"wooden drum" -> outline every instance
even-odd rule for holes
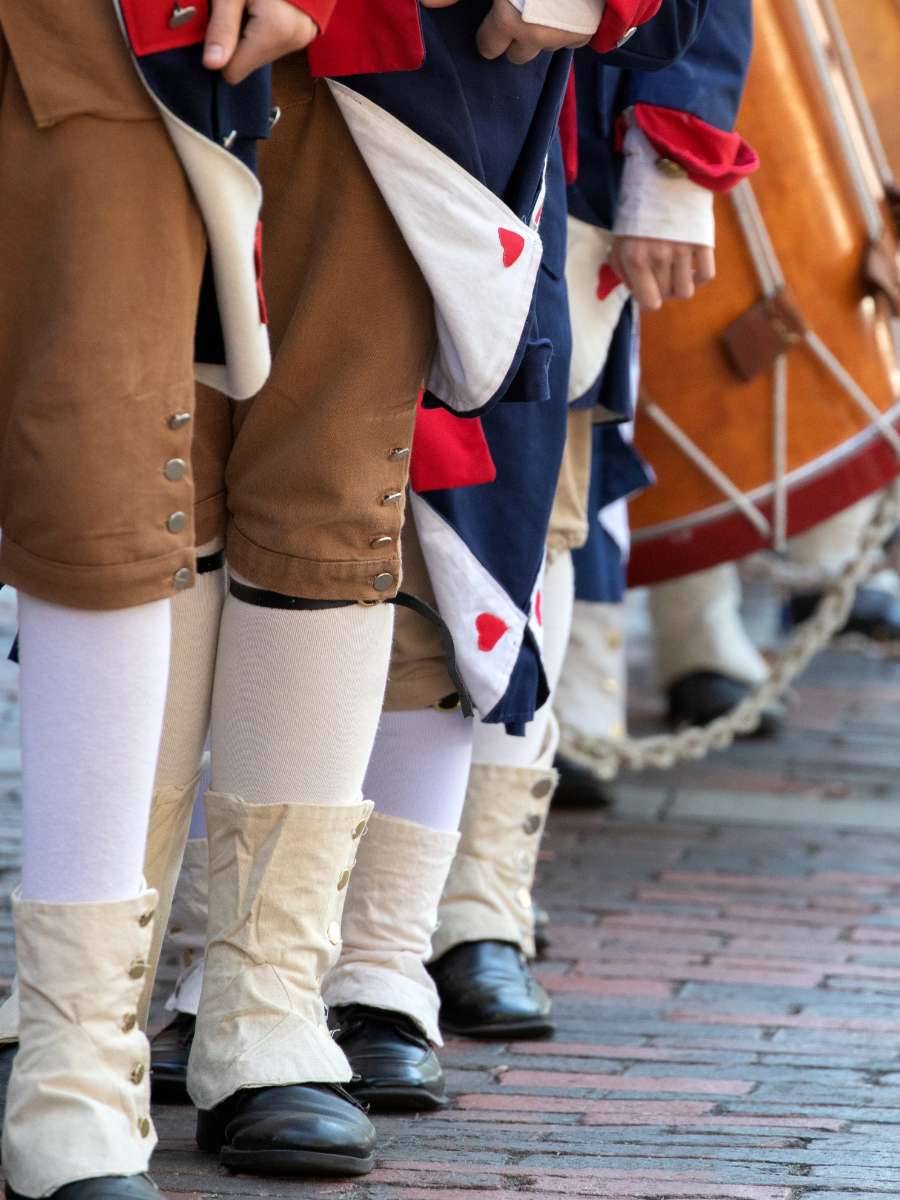
[[[788,539],[879,489],[900,472],[900,369],[898,365],[898,247],[885,194],[885,176],[871,118],[847,68],[832,0],[755,0],[756,45],[737,129],[760,154],[761,169],[729,196],[716,196],[718,277],[688,302],[675,302],[643,318],[642,351],[643,384],[634,438],[660,481],[630,504],[633,543],[628,581],[633,585],[659,582],[766,548],[782,549]],[[866,0],[861,16],[884,3],[900,8],[900,0]]]

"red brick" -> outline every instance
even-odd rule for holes
[[[671,995],[672,989],[668,984],[640,979],[593,979],[570,975],[564,976],[555,976],[536,970],[535,975],[548,992],[570,992],[586,995],[667,998]]]
[[[633,1075],[627,1076],[589,1073],[542,1071],[511,1069],[500,1078],[503,1086],[530,1087],[583,1088],[608,1090],[729,1095],[745,1095],[752,1091],[755,1083],[736,1080],[713,1080],[691,1077],[649,1077]]]
[[[762,1028],[771,1027],[816,1029],[840,1032],[859,1032],[900,1034],[900,1021],[880,1018],[829,1017],[799,1014],[759,1014],[671,1011],[665,1014],[665,1019],[670,1022],[703,1025],[748,1026]]]

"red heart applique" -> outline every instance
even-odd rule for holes
[[[478,642],[478,649],[485,652],[491,651],[509,628],[503,620],[491,613],[481,613],[476,619],[475,624],[479,635]]]
[[[519,258],[525,246],[525,240],[522,235],[512,230],[500,227],[498,231],[499,240],[503,249],[503,265],[508,268],[512,266]]]
[[[542,626],[541,597],[541,591],[538,589],[535,600],[535,616],[538,626]]]

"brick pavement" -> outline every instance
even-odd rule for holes
[[[172,1200],[233,1196],[357,1200],[472,1200],[479,1195],[515,1192],[545,1200],[563,1195],[671,1200],[865,1200],[900,1194],[900,774],[900,662],[847,650],[821,655],[800,682],[788,729],[777,743],[744,743],[702,762],[621,781],[612,815],[553,814],[536,894],[552,913],[553,950],[536,968],[554,995],[559,1030],[554,1040],[497,1045],[454,1039],[441,1052],[455,1104],[445,1113],[417,1118],[375,1118],[381,1138],[377,1171],[360,1181],[295,1182],[230,1175],[192,1145],[192,1110],[165,1106],[155,1111],[160,1137],[153,1173]],[[12,973],[8,901],[18,857],[14,668],[0,669],[0,976]],[[648,692],[637,694],[638,721],[655,720]],[[0,639],[9,632],[11,613],[0,592]]]

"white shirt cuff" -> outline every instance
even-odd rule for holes
[[[598,28],[606,7],[605,0],[510,0],[522,15],[525,22],[538,24],[592,37]]]
[[[657,153],[639,126],[633,124],[627,131],[624,141],[625,164],[613,232],[615,236],[644,237],[712,247],[716,244],[712,192],[685,177],[672,177],[663,171],[679,172],[680,168]]]

